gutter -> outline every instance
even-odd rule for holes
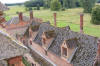
[[[30,45],[28,46],[39,55],[44,59],[46,60],[54,66],[58,66],[57,65],[53,63],[50,59],[46,58],[46,57],[36,50]]]

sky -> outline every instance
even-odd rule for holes
[[[0,0],[1,2],[5,4],[5,3],[9,4],[10,3],[21,3],[26,1],[30,1],[28,0]]]

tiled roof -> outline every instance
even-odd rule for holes
[[[70,40],[70,43],[73,43],[72,39],[74,38],[78,39],[76,43],[77,43],[78,50],[77,48],[76,52],[77,53],[75,53],[73,58],[71,62],[74,66],[92,66],[93,63],[96,55],[97,49],[97,40],[98,38],[91,36],[76,32],[69,30],[69,28],[68,27],[64,28],[57,28],[45,23],[43,24],[41,24],[37,35],[34,41],[40,45],[42,45],[41,39],[42,33],[48,30],[55,30],[57,36],[55,37],[54,41],[53,41],[48,49],[50,51],[54,53],[58,56],[60,57],[61,55],[61,46],[64,40]]]
[[[29,51],[26,47],[21,44],[23,43],[18,42],[20,41],[14,40],[12,37],[8,36],[10,35],[5,32],[1,30],[0,31],[0,60],[7,59],[14,57],[23,55],[24,54],[29,52]]]
[[[0,2],[0,11],[4,11],[9,9],[9,8]]]
[[[9,32],[7,33],[11,33],[9,34],[15,38],[16,38],[16,35],[24,35],[25,34],[27,29],[28,29],[28,26],[26,26],[24,27],[18,28],[10,30],[6,30]]]
[[[5,23],[5,25],[16,24],[17,24],[21,21],[19,21],[19,17],[12,17],[9,21]],[[23,16],[23,21],[28,22],[29,22],[29,17]]]
[[[47,23],[42,23],[40,26],[39,30],[35,39],[33,40],[36,42],[38,43],[36,44],[42,45],[41,39],[43,32],[45,32],[51,30],[55,30],[55,29],[52,25],[52,28],[49,24],[49,22]]]
[[[79,44],[76,38],[74,39],[65,40],[66,44],[68,48],[76,48],[77,46],[77,44]]]

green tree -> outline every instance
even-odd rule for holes
[[[92,9],[95,4],[96,0],[81,0],[81,4],[84,9],[84,12],[87,13],[91,13]]]
[[[50,7],[51,9],[51,10],[55,11],[59,11],[61,8],[61,3],[57,0],[52,0],[51,3]]]
[[[37,4],[40,4],[38,5],[43,6],[44,2],[43,0],[32,0],[30,1],[26,1],[24,4],[25,7],[37,7]]]
[[[40,6],[41,5],[37,4],[37,10],[40,10]]]
[[[75,5],[76,0],[63,0],[63,7],[68,8],[73,8],[77,5]]]
[[[44,8],[50,8],[50,6],[51,0],[44,0]]]
[[[100,25],[100,5],[95,6],[92,10],[91,17],[91,23],[94,24]]]

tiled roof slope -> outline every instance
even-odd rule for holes
[[[12,30],[8,30],[8,34],[9,32],[11,36],[15,38],[16,38],[16,35],[24,35],[26,31],[28,28],[28,26],[24,27],[18,28]]]
[[[10,9],[6,7],[8,6],[6,6],[0,2],[0,11],[4,11]]]
[[[29,52],[29,50],[19,42],[10,37],[9,34],[6,33],[0,30],[0,60],[7,59],[18,56],[22,56],[24,54]]]
[[[48,22],[46,23],[42,23],[40,26],[39,30],[35,39],[34,40],[37,44],[42,45],[41,38],[41,37],[43,33],[44,32],[50,30],[55,30],[55,27],[52,26],[52,28],[49,24],[51,23]]]
[[[19,21],[19,17],[15,16],[17,17],[12,17],[10,21],[9,19],[9,21],[5,23],[5,25],[16,24],[17,24],[21,21]],[[29,22],[30,18],[29,20],[29,17],[23,16],[23,21],[28,22]]]
[[[59,33],[56,39],[49,49],[50,50],[54,53],[59,56],[61,56],[61,51],[60,47],[61,49],[61,45],[63,41],[63,40],[77,38],[78,40],[78,45],[77,43],[78,49],[76,52],[72,61],[72,64],[75,66],[92,66],[93,63],[96,55],[97,49],[97,39],[94,37],[83,34],[78,33],[68,30],[70,31],[66,31],[62,32],[62,35],[60,34]]]
[[[75,66],[92,66],[93,63],[96,55],[97,49],[97,38],[95,37],[83,34],[69,30],[66,28],[65,29],[61,28],[56,28],[48,24],[41,24],[40,27],[39,31],[34,41],[38,43],[40,45],[42,45],[41,38],[42,33],[47,30],[55,30],[55,31],[57,35],[56,37],[48,49],[50,51],[54,53],[58,56],[60,57],[61,55],[61,46],[63,41],[66,40],[76,38],[78,39],[78,45],[77,43],[78,48],[73,58],[71,63]]]

